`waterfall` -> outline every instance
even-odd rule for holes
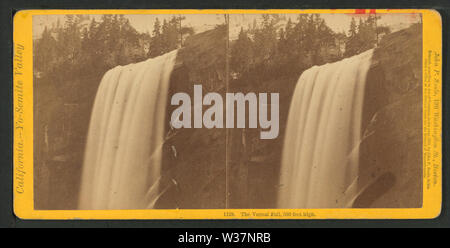
[[[169,85],[170,75],[174,66],[177,50],[139,63],[115,67],[106,73],[100,83],[95,100],[91,117],[86,147],[79,199],[79,209],[135,209],[152,208],[155,201],[155,195],[148,192],[158,188],[161,166],[161,150],[164,140],[164,131],[166,116],[166,103]]]
[[[310,68],[301,75],[297,83],[290,107],[283,149],[278,204],[278,208],[341,208],[350,207],[356,195],[359,153],[359,144],[361,140],[361,133],[362,111],[366,76],[370,66],[373,50],[365,52],[338,62]]]

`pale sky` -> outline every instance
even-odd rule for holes
[[[224,23],[225,19],[223,14],[185,14],[186,19],[182,21],[182,25],[189,26],[194,28],[195,33],[199,33],[213,28],[217,25]],[[387,25],[391,27],[391,31],[396,31],[400,29],[405,28],[412,24],[420,21],[420,14],[407,14],[393,13],[391,14],[376,14],[381,17],[377,24],[382,25]],[[142,15],[123,15],[129,19],[132,26],[139,32],[152,32],[154,23],[157,17],[162,22],[163,19],[170,19],[173,15],[140,14]],[[367,15],[341,14],[320,14],[330,28],[336,32],[348,31],[351,19],[353,16],[358,21],[358,17],[367,17]],[[261,14],[230,14],[230,38],[235,39],[242,26],[245,30],[256,18],[258,24],[261,19]],[[33,17],[33,38],[38,38],[42,33],[45,27],[55,25],[58,19],[60,19],[60,24],[64,24],[64,15],[41,15]],[[286,19],[278,24],[284,26],[289,17],[293,22],[297,21],[298,14],[279,14]],[[101,15],[91,15],[91,18],[99,19]]]

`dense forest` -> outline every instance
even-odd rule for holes
[[[54,79],[65,79],[82,74],[101,73],[117,65],[124,65],[160,55],[181,47],[185,37],[194,34],[193,27],[182,26],[183,17],[177,16],[162,21],[157,18],[153,25],[152,33],[139,33],[123,15],[104,15],[98,20],[87,15],[67,15],[63,24],[58,22],[51,27],[45,27],[43,33],[34,43],[35,77],[55,77]],[[284,27],[279,28],[280,16],[263,14],[259,23],[255,23],[247,29],[242,28],[236,40],[231,42],[230,61],[232,71],[236,77],[263,66],[266,71],[273,71],[280,68],[289,68],[296,71],[303,70],[313,65],[321,64],[357,54],[374,47],[377,42],[378,35],[389,33],[389,28],[376,25],[377,18],[374,14],[364,18],[359,18],[359,23],[353,18],[347,33],[336,33],[328,27],[324,19],[317,14],[305,15],[299,15],[296,21],[288,20]]]
[[[262,15],[260,26],[255,23],[246,30],[241,29],[238,38],[233,44],[231,50],[231,69],[237,78],[249,73],[263,77],[277,76],[281,73],[298,73],[314,65],[318,65],[339,60],[345,57],[349,57],[375,47],[382,34],[386,34],[390,32],[389,28],[385,26],[377,26],[378,17],[370,15],[366,18],[360,18],[357,25],[355,18],[352,18],[350,28],[347,33],[334,32],[318,14],[304,15],[298,15],[297,20],[288,19],[284,26],[279,27],[280,17],[275,15]]]
[[[35,71],[38,77],[45,77],[51,74],[56,78],[59,74],[65,78],[82,74],[97,73],[103,73],[107,70],[117,65],[123,65],[143,60],[147,58],[157,56],[179,47],[181,35],[185,33],[193,34],[192,28],[181,27],[181,17],[174,17],[169,20],[164,20],[162,24],[156,19],[153,33],[140,33],[131,25],[129,20],[122,15],[103,15],[99,21],[86,15],[67,15],[62,25],[59,21],[50,28],[46,26],[41,37],[34,42],[34,51]]]

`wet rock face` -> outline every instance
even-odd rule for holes
[[[161,208],[165,209],[172,208],[225,208],[225,173],[226,129],[189,128],[173,129],[170,125],[170,119],[172,112],[179,106],[172,106],[170,102],[171,96],[179,92],[184,92],[193,97],[194,84],[202,84],[203,94],[210,92],[217,92],[224,97],[225,89],[225,61],[226,31],[225,26],[219,26],[214,29],[191,36],[186,40],[183,48],[179,50],[175,66],[171,76],[166,116],[166,140],[163,147],[162,182],[161,188],[165,190],[156,204],[156,208]]]
[[[354,207],[370,207],[397,208],[421,207],[422,203],[422,70],[421,66],[422,56],[422,25],[416,25],[407,29],[393,33],[384,37],[375,51],[372,60],[372,65],[367,77],[363,115],[363,137],[360,147],[360,160],[358,186],[360,194],[354,203]]]

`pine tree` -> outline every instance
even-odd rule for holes
[[[351,20],[350,27],[349,32],[348,32],[350,37],[352,37],[356,36],[357,32],[356,22],[353,16]]]
[[[154,25],[150,42],[149,52],[148,56],[151,57],[153,57],[161,55],[162,49],[163,49],[162,46],[163,43],[161,33],[161,26],[160,22],[158,18],[155,19]]]
[[[248,72],[252,65],[253,55],[252,42],[245,31],[241,28],[238,38],[233,45],[231,49],[231,58],[230,60],[231,68],[238,76],[238,77],[247,72]]]

